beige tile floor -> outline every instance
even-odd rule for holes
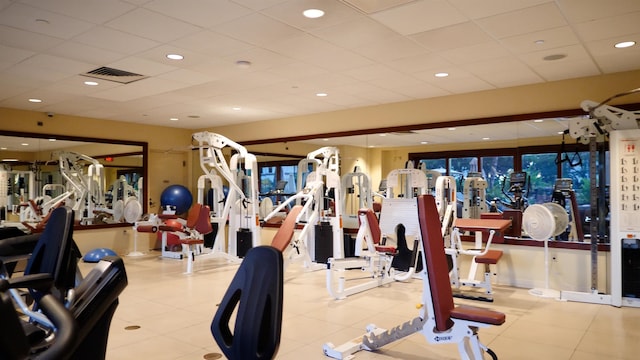
[[[122,295],[111,326],[107,356],[108,360],[143,359],[174,359],[179,360],[213,358],[206,354],[221,353],[210,332],[210,325],[217,306],[238,266],[227,265],[220,259],[196,260],[194,274],[184,275],[186,263],[180,260],[162,259],[152,252],[141,258],[125,258],[129,284]],[[506,313],[506,324],[480,330],[480,340],[487,345],[502,359],[550,359],[555,360],[640,359],[640,309],[560,301],[534,297],[525,289],[496,286],[494,303],[455,299],[456,303],[466,303],[486,307]],[[278,359],[326,359],[322,352],[322,343],[331,342],[337,345],[362,335],[368,324],[389,328],[417,316],[416,306],[421,296],[420,280],[392,284],[355,295],[339,302],[330,298],[325,286],[325,271],[303,272],[294,264],[285,273],[283,329]],[[454,345],[429,345],[419,333],[385,346],[376,353],[359,352],[354,359],[460,359]],[[131,325],[139,326],[138,330],[126,330]],[[92,264],[82,264],[83,272]]]

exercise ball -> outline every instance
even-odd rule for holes
[[[116,252],[110,249],[106,248],[96,248],[86,253],[83,257],[83,261],[89,263],[96,263],[106,256],[117,256]]]
[[[185,187],[181,185],[171,185],[165,188],[161,194],[160,202],[163,209],[169,206],[173,209],[175,209],[176,214],[182,214],[188,211],[192,204],[193,198],[191,192]]]

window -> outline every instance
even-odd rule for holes
[[[529,204],[540,204],[550,201],[556,179],[558,178],[557,166],[555,160],[558,153],[549,153],[527,154],[522,155],[522,171],[526,172],[527,176],[527,183],[525,187],[525,194]]]
[[[482,174],[483,178],[487,181],[486,200],[490,201],[497,198],[501,198],[504,196],[502,190],[503,180],[508,177],[510,173],[514,171],[514,156],[486,156],[481,158]]]

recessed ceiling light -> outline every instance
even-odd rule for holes
[[[545,43],[545,41],[541,39],[537,40],[535,40],[534,43],[538,45],[541,45]]]
[[[384,137],[388,135],[386,133],[382,133],[378,135],[382,137]]]
[[[623,41],[625,42],[620,42],[615,44],[614,47],[617,48],[625,48],[630,47],[635,45],[637,43],[634,41]]]
[[[326,93],[316,93],[316,96],[319,97],[325,97],[329,95]]]
[[[179,54],[168,54],[165,56],[169,59],[174,60],[181,60],[185,57]]]
[[[450,131],[454,131],[457,129],[455,127],[451,127],[447,129]]]
[[[11,158],[6,158],[1,160],[4,162],[17,162],[18,160],[19,159]]]
[[[422,145],[428,144],[428,141],[421,141],[420,144],[424,144]]]
[[[545,121],[542,119],[535,119],[534,122],[537,123],[541,123]]]
[[[243,109],[240,107],[233,107],[232,110],[237,111],[239,111]]]
[[[488,137],[483,137],[482,140],[490,140],[490,138]]]
[[[325,142],[329,140],[328,138],[323,138],[322,141],[326,141]]]
[[[7,150],[7,148],[5,147],[0,147],[0,150]]]
[[[325,14],[324,11],[317,9],[308,9],[303,11],[303,14],[305,17],[313,19],[322,17]]]
[[[21,143],[22,146],[29,146],[29,144],[27,143]]]
[[[34,103],[40,103],[43,101],[40,99],[35,98],[31,98],[27,101]]]
[[[438,72],[440,73],[435,73],[434,76],[437,77],[441,78],[444,77],[448,77],[449,75],[448,73],[444,72]]]
[[[562,135],[564,134],[564,131],[558,131],[557,134]]]
[[[553,61],[562,59],[567,57],[567,55],[565,54],[554,54],[550,55],[543,57],[543,60],[548,61]]]
[[[57,141],[56,140],[55,138],[51,138],[49,139],[48,140],[48,141],[53,142]]]
[[[243,60],[239,60],[237,61],[236,62],[236,66],[239,68],[244,68],[242,69],[248,68],[253,64],[249,61]]]
[[[178,121],[179,119],[180,118],[173,117],[168,119],[171,121]]]
[[[90,86],[95,86],[99,85],[99,83],[94,81],[85,81],[84,84]]]

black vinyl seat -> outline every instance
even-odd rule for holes
[[[227,358],[231,360],[272,359],[277,352],[280,342],[282,318],[283,296],[283,260],[282,253],[274,247],[268,246],[258,246],[249,250],[243,260],[225,294],[213,319],[211,327],[212,335]],[[237,311],[232,333],[229,323],[236,307]]]

